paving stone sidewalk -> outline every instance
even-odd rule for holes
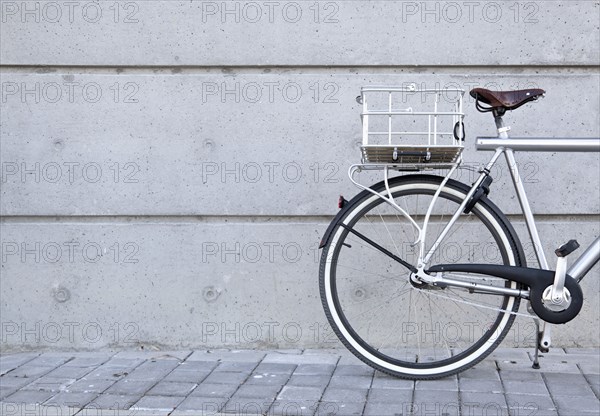
[[[531,349],[498,349],[483,362],[457,376],[431,381],[411,381],[394,378],[373,370],[344,350],[260,350],[78,352],[28,352],[0,356],[0,415],[158,415],[333,415],[476,416],[480,415],[543,416],[600,415],[600,349],[555,349],[541,358],[541,370],[531,369]]]

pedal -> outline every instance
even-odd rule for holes
[[[556,256],[560,258],[562,257],[566,257],[567,256],[580,247],[580,245],[575,239],[571,239],[566,243],[561,246],[557,249],[555,251]]]

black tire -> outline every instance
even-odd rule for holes
[[[373,368],[398,377],[412,379],[434,379],[461,372],[482,360],[497,347],[507,334],[515,318],[514,314],[497,310],[517,312],[520,301],[519,297],[463,293],[464,297],[452,288],[438,289],[409,282],[408,270],[350,231],[357,231],[410,263],[407,245],[414,236],[403,232],[411,227],[408,221],[394,211],[380,198],[367,191],[363,191],[349,202],[344,215],[337,220],[323,249],[320,266],[320,290],[323,307],[330,324],[340,340],[354,355]],[[483,196],[468,215],[462,215],[440,247],[453,241],[464,241],[465,235],[481,239],[483,246],[496,246],[500,257],[492,259],[496,263],[525,266],[523,249],[514,230],[505,216],[490,200]],[[414,218],[420,213],[419,197],[429,200],[442,181],[442,177],[427,175],[408,175],[389,179],[390,189],[397,203],[409,204],[416,200]],[[435,346],[443,344],[440,336],[431,335],[434,352],[422,348],[421,339],[446,324],[440,334],[464,316],[465,319],[479,319],[483,324],[480,335],[474,328],[472,336],[463,337],[463,328],[454,339],[444,336],[445,350],[436,353]],[[470,188],[457,181],[449,180],[444,187],[435,206],[437,217],[432,216],[432,225],[438,217],[439,229],[443,229],[445,211],[454,212]],[[486,277],[488,283],[515,288],[521,287],[518,283]],[[464,310],[473,303],[470,299],[487,301],[491,298],[494,302],[487,308],[485,303],[475,304],[473,315]],[[468,262],[480,264],[482,255],[468,249]],[[425,307],[415,307],[414,318],[416,322],[411,322],[412,304],[423,297]],[[442,263],[465,263],[464,259],[454,258],[450,261],[430,261],[429,266]],[[393,237],[399,229],[403,231],[401,251]],[[382,181],[371,188],[378,192],[385,192],[385,185]],[[430,323],[424,321],[427,312],[431,320],[431,329],[424,329]],[[421,333],[410,339],[406,334],[412,335],[416,327]],[[396,312],[408,304],[408,312]],[[472,337],[472,345],[461,347],[462,343],[470,342]],[[494,319],[490,327],[484,319]],[[465,278],[481,279],[480,275]]]

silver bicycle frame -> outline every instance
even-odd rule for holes
[[[540,268],[549,270],[531,209],[514,158],[514,151],[553,152],[600,152],[600,138],[578,138],[574,139],[564,138],[508,138],[509,127],[505,127],[501,116],[495,118],[498,132],[498,138],[478,138],[476,144],[477,150],[486,150],[503,151],[506,157],[522,211],[525,217],[526,222]],[[579,283],[583,278],[600,259],[600,237],[597,237],[594,241],[572,265],[566,272]],[[540,346],[548,349],[551,344],[551,326],[544,321],[540,334]]]
[[[508,129],[504,126],[501,117],[496,119],[499,136],[495,138],[477,138],[476,144],[477,150],[491,150],[504,152],[510,170],[513,183],[515,187],[521,208],[523,213],[539,264],[542,269],[550,270],[544,253],[535,222],[517,166],[514,156],[514,151],[545,152],[600,152],[600,138],[509,138],[507,133]],[[600,259],[600,237],[597,237],[594,241],[569,268],[567,273],[579,282]]]
[[[495,117],[499,137],[491,138],[478,138],[476,144],[478,150],[492,150],[496,152],[473,186],[465,201],[467,201],[494,165],[500,154],[504,153],[518,198],[539,265],[541,269],[550,270],[537,229],[534,217],[518,170],[513,151],[554,152],[600,152],[600,138],[559,139],[555,138],[508,138],[509,127],[504,126],[502,117]],[[583,278],[600,259],[600,237],[597,237],[594,241],[572,265],[566,272],[579,283]],[[425,263],[427,263],[442,240],[459,216],[465,203],[461,206],[442,232],[425,258]],[[551,326],[543,321],[540,338],[540,345],[548,349],[551,344]],[[498,288],[491,292],[500,293],[504,292],[506,288]],[[448,281],[448,283],[460,286],[457,281]]]
[[[587,274],[599,259],[600,255],[600,237],[597,237],[593,243],[588,247],[572,265],[566,273],[570,275],[578,282]]]
[[[495,150],[500,147],[508,148],[514,151],[543,152],[600,152],[600,140],[593,138],[506,138],[491,138],[479,137],[476,141],[476,146],[478,150]]]
[[[498,137],[492,138],[477,138],[476,146],[478,150],[491,150],[495,151],[494,155],[483,170],[463,202],[431,247],[424,259],[424,264],[428,263],[435,251],[456,221],[473,193],[489,173],[499,157],[503,153],[506,159],[528,230],[540,268],[547,270],[551,270],[548,264],[530,205],[519,172],[514,155],[514,151],[547,152],[600,152],[600,138],[508,138],[508,132],[510,128],[505,126],[501,117],[496,117],[496,123],[498,131]],[[575,262],[567,272],[572,277],[579,282],[600,259],[600,237],[598,237]]]

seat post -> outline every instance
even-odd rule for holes
[[[498,134],[498,138],[505,139],[509,139],[508,132],[510,130],[510,126],[505,126],[505,125],[502,117],[504,113],[503,111],[500,115],[494,108],[493,115],[494,113],[495,123],[497,128]]]

